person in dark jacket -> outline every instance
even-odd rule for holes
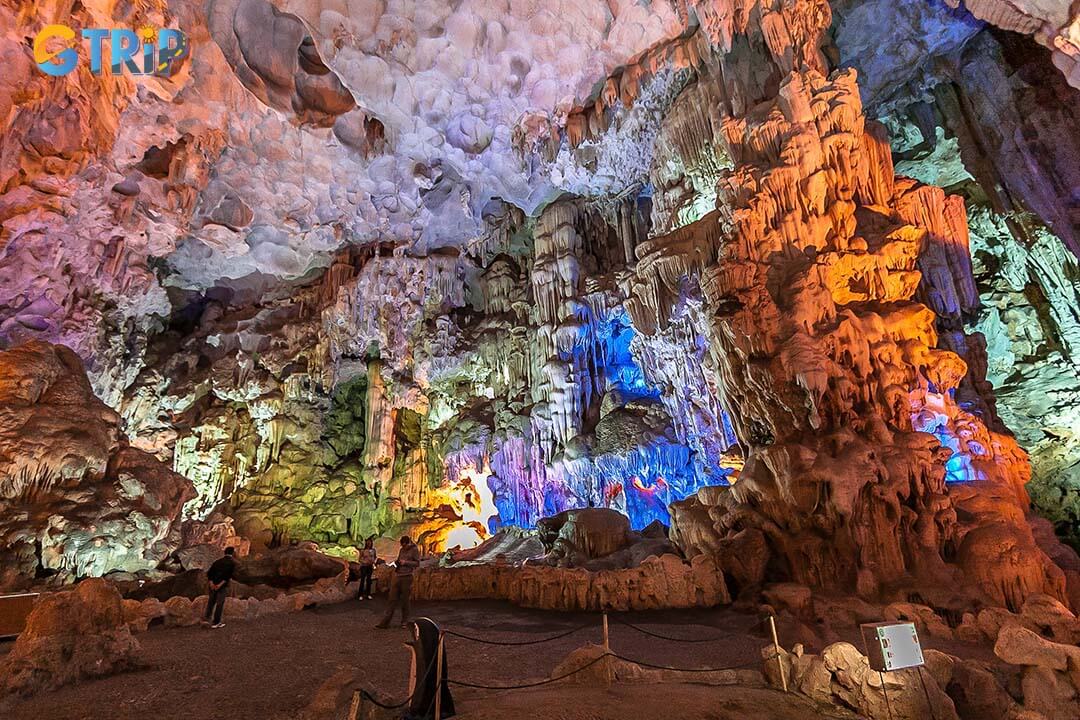
[[[231,547],[226,547],[224,556],[213,563],[207,572],[209,587],[209,594],[203,623],[210,622],[213,612],[213,623],[211,627],[216,629],[224,626],[222,615],[228,591],[228,587],[236,568],[237,563],[234,557],[235,549]]]
[[[357,599],[361,600],[365,599],[372,600],[372,587],[373,573],[377,559],[377,554],[371,538],[364,540],[364,547],[358,551],[358,560],[360,568],[359,575],[359,587]]]
[[[401,548],[394,564],[394,571],[389,592],[387,609],[382,621],[375,626],[379,628],[388,628],[397,607],[401,609],[401,627],[406,627],[410,611],[410,597],[414,571],[420,566],[420,554],[419,549],[408,536],[403,536],[400,542]]]

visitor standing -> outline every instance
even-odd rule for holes
[[[216,629],[224,626],[222,615],[228,591],[228,587],[236,568],[237,563],[234,557],[235,550],[232,546],[224,549],[224,556],[213,563],[207,571],[207,576],[209,584],[209,594],[203,623],[211,621],[211,613],[213,613],[213,623],[211,627]]]
[[[371,539],[365,539],[363,548],[358,551],[358,561],[360,566],[358,600],[372,599],[372,589],[373,573],[377,558],[377,554]]]
[[[401,547],[394,565],[394,572],[392,576],[386,613],[381,621],[376,627],[388,628],[395,611],[400,606],[401,612],[401,626],[405,628],[410,612],[410,602],[413,574],[420,562],[419,548],[414,544],[409,536],[403,536],[400,541]]]

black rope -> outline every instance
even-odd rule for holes
[[[882,689],[883,694],[885,699],[888,717],[888,720],[893,720],[893,716],[889,699],[887,692],[884,676],[883,672],[879,671],[879,678],[881,683]]]
[[[614,653],[609,653],[615,658],[638,665],[642,667],[653,669],[687,673],[705,673],[729,671],[749,668],[779,657],[776,653],[768,657],[753,660],[743,664],[713,668],[683,668],[652,664],[638,660],[625,657]]]
[[[526,646],[540,644],[557,640],[567,637],[584,629],[596,626],[595,622],[591,622],[553,636],[535,640],[521,641],[494,641],[472,636],[466,635],[449,630],[443,630],[444,634],[466,640],[483,644],[501,646]]]
[[[559,676],[531,683],[513,685],[493,686],[485,685],[450,679],[449,683],[463,687],[469,688],[489,690],[504,690],[523,689],[541,686],[553,683],[568,678],[585,670],[605,658],[611,656],[611,653],[606,653],[599,656],[588,663],[577,669]]]
[[[423,676],[417,678],[413,693],[400,703],[394,704],[385,704],[381,702],[365,689],[361,688],[360,691],[363,697],[370,701],[375,705],[383,709],[390,710],[400,709],[411,702],[421,690],[428,675],[433,668],[438,657],[438,651],[432,657]],[[441,688],[436,688],[436,692],[441,692]]]
[[[661,634],[650,631],[621,619],[612,617],[615,622],[630,628],[650,637],[668,641],[683,643],[702,643],[713,642],[742,636],[734,634],[725,634],[717,637],[686,639]]]
[[[495,686],[485,685],[450,679],[448,683],[467,688],[490,690],[508,690],[532,688],[549,684],[568,678],[585,670],[607,657],[612,657],[647,668],[689,673],[700,673],[717,672],[749,668],[776,658],[778,654],[743,664],[719,668],[680,668],[650,664],[631,659],[608,651],[577,669],[559,676],[535,682],[523,684]]]

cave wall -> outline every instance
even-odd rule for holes
[[[1051,538],[1033,535],[1027,519],[1029,459],[1016,440],[1035,455],[1037,505],[1069,527],[1072,496],[1052,492],[1073,465],[1071,435],[1051,428],[1069,422],[1073,395],[1074,276],[1063,252],[1077,249],[1072,137],[1046,149],[1077,112],[1067,69],[1040,83],[1016,43],[1045,40],[1036,25],[1017,27],[1035,40],[995,34],[965,10],[936,3],[825,2],[818,0],[566,3],[561,12],[529,4],[381,4],[364,14],[315,1],[220,0],[206,4],[76,5],[60,18],[75,24],[178,24],[192,37],[192,55],[168,78],[98,78],[82,70],[50,83],[27,60],[26,43],[47,18],[33,3],[4,6],[4,52],[13,69],[0,94],[6,127],[0,190],[0,343],[8,348],[36,338],[64,343],[85,359],[96,393],[119,412],[131,443],[191,480],[197,493],[183,513],[197,521],[225,512],[258,547],[311,538],[342,553],[365,537],[413,533],[430,550],[474,544],[503,526],[527,526],[569,507],[604,506],[626,512],[635,527],[669,521],[685,552],[712,555],[737,586],[774,578],[876,594],[896,585],[938,589],[967,583],[982,597],[1013,606],[1035,591],[1067,598],[1071,573]],[[1035,409],[1030,388],[1052,377],[1062,395]],[[1004,374],[1009,356],[1036,370]]]
[[[860,91],[870,113],[888,124],[898,172],[954,190],[963,196],[971,219],[972,253],[980,298],[978,309],[961,317],[969,337],[956,348],[981,375],[960,388],[962,402],[998,430],[1008,428],[1030,454],[1033,474],[1029,487],[1034,507],[1056,525],[1059,534],[1075,546],[1078,542],[1077,483],[1073,469],[1078,462],[1071,417],[1080,389],[1080,380],[1072,360],[1076,343],[1075,258],[1080,220],[1076,194],[1080,156],[1076,127],[1080,112],[1080,96],[1065,70],[1068,41],[1047,49],[1040,47],[1056,34],[1049,25],[1030,19],[1041,15],[1020,3],[1010,9],[1030,27],[1043,27],[1032,34],[1001,15],[986,14],[993,3],[953,9],[942,3],[906,4],[902,7],[857,3],[837,3],[839,18],[833,34],[842,62],[860,71]],[[913,53],[928,57],[927,62],[904,62]]]

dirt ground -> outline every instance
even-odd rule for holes
[[[141,670],[72,686],[0,708],[4,720],[299,720],[331,677],[359,673],[365,686],[388,700],[405,697],[411,656],[403,644],[406,631],[373,629],[383,605],[379,599],[368,602],[351,602],[227,625],[224,629],[160,628],[138,635],[145,667]],[[690,718],[770,720],[822,717],[822,712],[794,696],[764,689],[694,685],[658,686],[616,686],[606,690],[560,684],[535,689],[498,692],[455,688],[460,717],[487,720],[528,717],[532,720],[591,720],[635,718]],[[586,643],[602,641],[599,616],[526,610],[498,602],[420,603],[414,614],[433,618],[447,629],[484,638],[519,641],[547,637],[587,624],[591,625],[568,637],[543,644],[520,647],[488,646],[449,636],[446,644],[450,679],[483,684],[505,684],[545,678],[570,651]],[[653,632],[681,638],[720,638],[715,642],[684,644],[652,638],[613,621],[610,627],[612,650],[631,659],[682,667],[727,667],[755,661],[767,641],[754,616],[721,609],[705,611],[667,611],[619,616]]]

